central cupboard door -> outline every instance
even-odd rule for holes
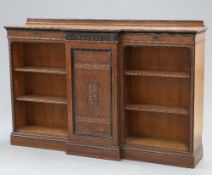
[[[69,103],[68,109],[69,115],[69,140],[75,142],[82,142],[94,144],[100,144],[117,145],[117,44],[110,42],[106,43],[90,41],[69,41],[66,48],[67,60],[67,84]]]

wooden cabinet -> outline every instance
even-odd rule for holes
[[[194,167],[202,157],[202,126],[203,92],[204,38],[205,27],[202,21],[158,21],[84,20],[62,20],[40,19],[28,19],[26,24],[22,26],[7,26],[8,37],[10,50],[11,80],[13,116],[13,131],[11,135],[11,144],[16,145],[62,150],[69,154],[75,154],[101,158],[118,160],[122,158],[189,167]]]

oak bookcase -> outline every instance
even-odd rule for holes
[[[204,35],[206,28],[202,21],[161,21],[129,20],[84,20],[28,19],[25,25],[19,26],[7,26],[10,54],[12,100],[13,116],[13,131],[11,135],[11,144],[16,145],[62,150],[69,154],[75,154],[101,158],[118,160],[122,158],[139,160],[188,167],[194,167],[202,157],[202,123],[203,101]]]

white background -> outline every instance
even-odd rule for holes
[[[211,136],[212,130],[212,118],[211,114],[212,110],[212,78],[211,80],[212,70],[212,0],[145,0],[83,0],[54,0],[0,0],[0,175],[6,175],[15,174],[28,175],[57,174],[61,175],[66,174],[88,174],[97,175],[101,174],[106,175],[110,174],[123,175],[127,174],[134,175],[142,174],[145,175],[154,175],[152,174],[163,175],[169,174],[176,175],[187,174],[198,175],[196,174],[207,175],[212,174],[212,140]],[[204,131],[203,135],[204,153],[204,158],[195,169],[191,169],[154,164],[142,162],[125,160],[117,161],[112,161],[89,158],[84,157],[67,155],[62,152],[12,146],[8,143],[11,130],[11,114],[9,76],[8,45],[7,46],[6,32],[3,28],[4,25],[19,24],[23,24],[27,17],[42,18],[78,18],[101,19],[145,19],[196,20],[204,20],[206,25],[209,29],[206,36],[205,73],[205,89],[204,112]]]

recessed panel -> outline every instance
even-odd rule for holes
[[[98,49],[99,50],[87,49],[72,49],[72,70],[73,92],[73,106],[74,134],[78,135],[82,135],[100,137],[111,137],[111,51]]]

